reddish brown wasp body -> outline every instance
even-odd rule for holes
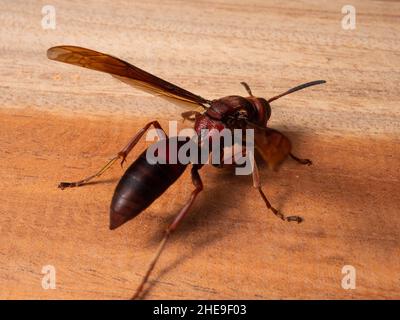
[[[289,156],[300,163],[310,165],[311,160],[298,158],[291,153],[291,144],[288,138],[278,131],[266,127],[271,114],[270,102],[283,96],[310,86],[325,83],[321,80],[305,83],[267,100],[263,98],[255,97],[246,83],[242,83],[249,95],[248,97],[234,96],[229,96],[213,100],[208,100],[168,82],[115,57],[88,49],[72,46],[58,46],[49,49],[47,54],[50,59],[80,66],[110,74],[114,77],[128,84],[191,108],[191,110],[182,113],[183,118],[194,122],[194,128],[201,141],[213,139],[212,135],[206,136],[201,136],[203,129],[222,131],[224,129],[254,129],[254,136],[255,148],[270,168],[274,169]],[[110,229],[115,229],[136,216],[144,210],[160,196],[180,177],[188,165],[181,163],[170,163],[169,158],[173,156],[167,148],[162,155],[166,160],[166,164],[152,164],[148,162],[145,151],[133,162],[123,175],[116,188],[110,207]],[[134,299],[139,296],[170,235],[175,229],[188,212],[196,197],[204,188],[198,171],[204,165],[200,164],[192,164],[191,174],[194,189],[188,201],[168,227],[164,237],[144,277],[135,294]],[[157,121],[152,121],[144,126],[139,132],[135,134],[125,147],[97,173],[82,180],[74,182],[60,182],[59,188],[80,186],[101,175],[117,161],[121,159],[121,166],[126,157],[150,127],[162,130],[165,134],[167,144],[172,142],[176,137],[169,138]],[[267,206],[273,213],[283,220],[301,222],[301,218],[297,216],[286,217],[272,206],[261,188],[256,161],[253,159],[253,183]],[[177,141],[178,151],[187,141]],[[203,107],[203,112],[193,110],[197,106]]]
[[[112,199],[110,210],[110,229],[115,229],[127,221],[133,218],[140,213],[162,194],[182,175],[188,164],[179,163],[166,165],[162,164],[149,164],[146,158],[146,150],[139,156],[125,172],[117,186]],[[178,150],[185,141],[177,141]],[[168,156],[168,150],[164,156]],[[168,163],[168,158],[165,162]]]

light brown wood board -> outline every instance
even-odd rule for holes
[[[288,159],[277,173],[262,167],[261,178],[270,201],[286,214],[299,214],[306,220],[300,225],[282,222],[270,213],[252,185],[251,177],[237,177],[230,171],[207,167],[200,171],[206,188],[172,240],[153,273],[146,298],[238,299],[303,299],[400,298],[400,216],[399,175],[400,153],[399,140],[400,30],[400,3],[392,1],[352,1],[357,17],[355,30],[343,30],[341,26],[343,1],[117,1],[51,1],[56,10],[56,29],[44,30],[41,25],[43,1],[9,1],[0,3],[0,124],[0,299],[129,299],[141,279],[166,227],[193,190],[188,172],[148,209],[135,219],[115,231],[108,230],[110,201],[116,184],[124,170],[116,166],[94,184],[63,191],[56,188],[59,181],[78,179],[95,172],[147,122],[156,118],[166,127],[169,120],[179,119],[180,108],[127,86],[104,74],[54,62],[46,59],[46,49],[57,44],[79,45],[115,55],[189,90],[211,99],[233,94],[246,95],[239,81],[246,81],[257,96],[270,97],[300,83],[317,79],[327,79],[327,84],[302,91],[273,102],[271,126],[285,132],[293,142],[295,154],[313,159],[314,165],[306,168]],[[350,264],[356,268],[356,290],[342,289],[342,267]],[[42,289],[42,267],[51,264],[56,268],[56,289]],[[148,144],[141,142],[128,159],[132,162]]]

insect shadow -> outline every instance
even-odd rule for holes
[[[215,183],[213,187],[209,187],[210,183],[206,183],[207,187],[203,191],[191,210],[191,214],[182,223],[179,229],[174,235],[174,241],[180,241],[196,231],[198,235],[198,239],[191,243],[191,249],[180,255],[171,263],[159,271],[154,279],[149,281],[149,285],[138,298],[143,300],[155,285],[162,282],[160,279],[165,275],[187,260],[198,254],[205,248],[215,242],[222,239],[226,234],[221,231],[219,222],[223,223],[226,219],[231,209],[235,208],[235,204],[240,196],[240,190],[247,189],[249,193],[255,193],[255,200],[259,196],[257,190],[253,188],[251,175],[247,176],[235,176],[233,166],[228,166],[221,170],[216,170],[210,173],[213,178],[227,182],[232,195],[229,200],[225,200],[227,195],[226,188],[221,188],[220,184]],[[177,213],[178,207],[171,211],[159,226],[158,232],[153,233],[149,240],[151,245],[155,245],[159,243],[164,231],[166,225],[172,222]],[[288,181],[288,185],[281,189],[275,196],[274,203],[280,211],[284,207],[285,203],[290,199],[293,189]],[[267,182],[273,173],[269,171],[266,164],[260,161],[259,167],[262,173],[262,176]],[[285,132],[290,136],[296,137],[295,142],[304,140],[304,134],[297,132]],[[234,231],[240,229],[240,223],[234,223],[230,226],[229,233],[230,237]],[[265,206],[265,212],[260,212],[260,214],[270,214],[268,209]],[[207,181],[208,174],[202,178]],[[219,202],[223,203],[223,205],[215,205]],[[264,203],[260,197],[260,204]],[[260,156],[256,154],[256,160]],[[287,160],[286,164],[291,160]],[[167,283],[172,286],[172,283]],[[205,224],[204,221],[209,222]]]
[[[154,286],[161,282],[173,286],[173,284],[164,282],[160,280],[167,274],[181,264],[197,255],[209,246],[227,236],[226,232],[221,232],[221,228],[228,219],[238,221],[229,225],[229,236],[236,232],[240,232],[240,215],[231,216],[232,211],[235,207],[236,202],[240,197],[240,190],[247,189],[249,193],[255,193],[255,199],[259,197],[257,190],[252,187],[252,176],[234,176],[234,168],[226,168],[216,170],[203,178],[212,177],[218,180],[223,180],[228,182],[226,186],[230,186],[231,196],[227,199],[226,188],[222,188],[216,181],[211,188],[209,182],[200,196],[191,211],[190,215],[182,223],[179,229],[175,232],[173,242],[179,242],[191,235],[196,231],[197,237],[191,244],[190,248],[178,256],[170,263],[157,272],[157,276],[150,280],[148,287],[144,290],[138,299],[144,299]],[[158,231],[152,234],[148,240],[151,246],[157,246],[164,233],[165,227],[171,223],[176,216],[179,206],[167,214],[167,216],[159,226]],[[279,193],[279,201],[275,201],[280,209],[283,201],[289,198],[290,190],[285,190]],[[265,206],[265,211],[259,213],[269,215],[269,210]],[[260,197],[260,205],[264,204],[261,197]],[[223,205],[217,206],[221,201]],[[265,165],[265,171],[268,171]]]
[[[234,201],[232,200],[231,206],[224,206],[220,209],[214,204],[219,199],[223,199],[226,195],[225,191],[216,185],[215,187],[207,187],[198,199],[193,208],[190,215],[187,220],[183,221],[179,229],[174,235],[173,242],[177,242],[188,237],[195,231],[198,236],[191,244],[191,249],[187,250],[174,259],[174,261],[159,271],[154,279],[149,282],[149,286],[140,294],[140,299],[144,299],[154,285],[161,282],[160,279],[166,274],[173,270],[179,265],[196,255],[213,243],[222,239],[226,234],[220,230],[223,221],[228,217],[228,211],[234,207]],[[148,241],[153,245],[157,245],[162,237],[165,227],[174,219],[176,212],[174,211],[169,213],[166,219],[166,223],[159,224],[159,230],[153,234]],[[239,184],[247,184],[251,186],[251,177],[241,177]],[[230,227],[229,236],[239,227],[237,223],[233,223]],[[225,175],[224,171],[218,174]],[[235,185],[232,191],[235,192]]]

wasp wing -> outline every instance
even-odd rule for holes
[[[62,45],[50,48],[47,52],[47,57],[52,60],[63,62],[111,74],[114,77],[134,87],[165,98],[174,102],[179,102],[185,105],[199,105],[203,106],[211,102],[203,98],[173,84],[155,76],[131,64],[113,56],[82,47]]]
[[[255,148],[260,155],[267,164],[270,169],[276,170],[279,166],[287,157],[291,151],[291,143],[289,139],[284,135],[278,131],[273,129],[267,128],[254,128],[254,136]]]

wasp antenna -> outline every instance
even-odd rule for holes
[[[242,84],[250,96],[253,96],[252,92],[249,86],[246,82],[240,82],[240,84]]]
[[[290,89],[287,91],[279,95],[273,97],[268,100],[268,104],[269,103],[275,100],[279,99],[279,98],[292,93],[303,89],[312,86],[326,83],[326,81],[324,80],[317,80],[311,82],[305,83]]]

